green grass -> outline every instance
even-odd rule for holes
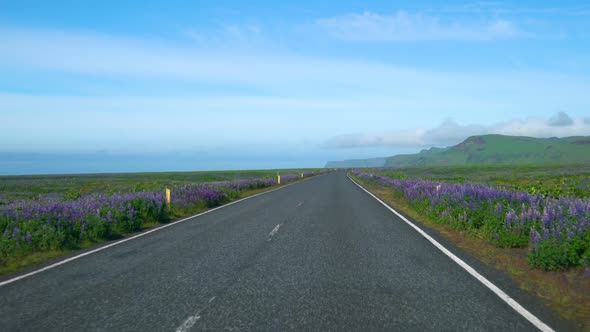
[[[535,193],[549,194],[553,196],[565,195],[581,197],[590,197],[590,164],[534,164],[530,165],[449,165],[394,168],[386,168],[370,169],[371,172],[395,178],[407,178],[456,183],[469,182],[475,182]]]
[[[42,195],[58,195],[67,198],[74,198],[80,195],[99,192],[103,193],[149,191],[165,190],[164,188],[187,183],[202,182],[228,181],[249,178],[274,178],[278,174],[295,174],[308,171],[315,171],[320,169],[277,169],[273,170],[246,170],[222,171],[174,172],[133,173],[93,174],[49,175],[5,176],[0,176],[0,205],[19,199],[34,199]]]

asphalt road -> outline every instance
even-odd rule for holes
[[[535,327],[416,232],[350,181],[343,172],[335,172],[246,200],[148,235],[76,260],[58,267],[0,287],[0,330],[5,331],[27,330],[36,331],[58,330],[73,331],[102,330],[166,331],[183,330],[420,330],[449,330],[528,331]]]

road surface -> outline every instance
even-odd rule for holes
[[[179,331],[192,330],[420,330],[466,330],[517,331],[537,330],[533,325],[398,218],[349,180],[343,172],[334,172],[255,197],[82,258],[18,281],[0,287],[0,329],[4,331],[29,330],[85,331],[90,330]]]

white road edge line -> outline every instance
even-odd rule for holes
[[[419,233],[441,251],[493,292],[501,299],[540,330],[546,332],[555,331],[539,319],[495,285],[479,273],[473,268],[451,252],[429,235],[394,209],[372,193],[359,184],[347,174],[347,176],[350,180],[396,215]]]
[[[36,270],[10,279],[0,282],[0,287],[26,278],[68,263],[75,260],[121,244],[158,231],[186,221],[215,211],[261,195],[267,194],[314,178],[315,176],[289,184],[267,191],[243,198],[220,206],[180,220],[175,221],[130,237],[118,241],[83,253],[63,260]]]

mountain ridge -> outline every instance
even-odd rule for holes
[[[403,154],[382,158],[361,159],[330,162],[326,164],[325,168],[366,167],[398,167],[444,165],[495,164],[526,164],[549,163],[583,163],[590,162],[590,136],[581,136],[538,138],[523,136],[510,136],[495,134],[470,136],[462,142],[453,146],[442,148],[435,147],[422,150],[415,154]]]

